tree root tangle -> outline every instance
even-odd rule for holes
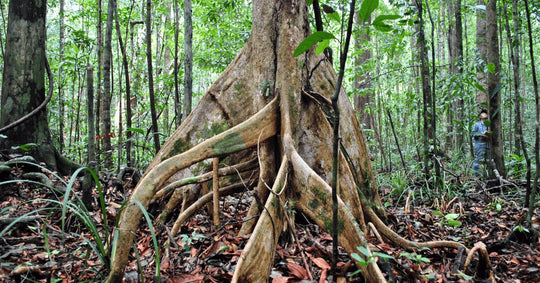
[[[258,177],[254,194],[255,198],[248,213],[248,217],[260,216],[242,227],[240,234],[251,234],[241,254],[231,282],[266,282],[272,269],[277,242],[287,225],[287,210],[294,209],[304,214],[325,230],[331,232],[332,214],[331,191],[332,169],[332,120],[328,111],[328,98],[334,93],[336,76],[332,66],[324,57],[311,50],[298,57],[293,57],[294,50],[309,33],[306,1],[289,1],[285,0],[253,1],[254,24],[250,39],[236,58],[209,89],[189,116],[163,146],[150,165],[121,214],[118,231],[118,238],[108,282],[121,282],[124,275],[124,270],[130,258],[130,251],[142,214],[137,202],[146,208],[154,201],[168,196],[166,187],[185,179],[214,173],[209,170],[202,173],[197,165],[203,160],[207,165],[210,158],[227,159],[229,164],[239,164],[258,156]],[[368,223],[372,224],[381,235],[392,243],[410,250],[426,247],[465,248],[463,244],[450,241],[436,241],[424,243],[411,242],[396,234],[381,220],[385,215],[375,182],[367,149],[361,129],[346,93],[342,88],[339,94],[341,149],[338,162],[338,208],[339,212],[338,243],[349,254],[356,252],[359,246],[370,248],[365,236],[369,232]],[[179,215],[170,234],[174,236],[190,215],[209,202],[214,193],[208,192],[200,200],[189,206]],[[357,264],[367,282],[387,282],[377,263],[370,261],[367,266]],[[260,87],[269,84],[272,90]]]

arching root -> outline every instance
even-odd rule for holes
[[[259,140],[265,140],[277,134],[277,100],[275,99],[248,120],[207,140],[184,152],[163,161],[149,171],[139,183],[132,196],[122,212],[118,230],[117,244],[112,262],[111,272],[107,282],[121,282],[129,257],[129,253],[142,213],[137,202],[141,203],[144,208],[148,207],[156,192],[175,173],[195,163],[214,156],[226,155],[247,148],[255,146]]]
[[[481,279],[488,280],[492,282],[496,282],[494,277],[488,252],[486,246],[483,242],[477,242],[474,246],[468,253],[464,266],[464,271],[466,271],[475,253],[478,252],[478,256],[479,260],[476,269],[476,273],[477,279]]]

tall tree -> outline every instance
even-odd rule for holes
[[[458,84],[457,91],[463,91],[463,84],[461,79],[463,70],[463,32],[461,6],[461,0],[453,0],[448,2],[449,18],[449,39],[450,71],[454,76]],[[449,123],[454,124],[453,120],[458,121],[458,124],[463,124],[463,112],[464,102],[462,93],[457,93],[459,94],[452,97],[456,97],[456,101],[451,106],[451,114]],[[455,145],[458,151],[462,152],[464,143],[464,133],[466,129],[456,129]]]
[[[112,93],[111,89],[112,63],[112,38],[115,0],[109,0],[108,3],[106,28],[103,57],[103,90],[101,102],[101,122],[103,139],[104,163],[105,168],[110,169],[112,168],[112,146],[111,139],[112,135],[111,126],[111,111]]]
[[[47,6],[46,1],[10,0],[9,7],[8,26],[6,39],[1,98],[0,133],[6,137],[0,138],[0,150],[5,151],[12,151],[12,147],[28,144],[34,144],[29,152],[38,160],[46,163],[54,169],[66,174],[71,173],[76,166],[61,156],[53,145],[48,124],[46,106],[51,97],[53,85],[52,74],[48,65],[45,52],[46,30],[46,12]],[[45,97],[45,72],[46,68],[49,76],[49,95]]]
[[[328,231],[332,229],[330,224],[332,204],[329,200],[332,189],[329,184],[333,176],[339,176],[339,242],[347,253],[357,252],[357,247],[362,246],[369,251],[365,235],[369,222],[373,223],[379,232],[407,248],[434,247],[433,243],[413,243],[400,237],[385,226],[379,216],[384,216],[365,141],[347,94],[341,89],[332,66],[322,55],[317,55],[314,48],[299,53],[297,48],[310,33],[306,1],[276,0],[258,0],[253,2],[253,20],[251,36],[237,56],[207,91],[189,116],[167,141],[148,167],[145,175],[137,185],[130,200],[124,207],[119,224],[117,241],[108,282],[121,282],[143,211],[153,199],[169,198],[161,189],[172,178],[179,180],[203,173],[193,165],[215,156],[235,164],[259,156],[256,185],[275,192],[260,200],[264,207],[237,263],[231,282],[267,282],[275,256],[275,247],[287,222],[287,210],[282,204],[288,203]],[[180,214],[170,232],[173,238],[197,208],[213,197],[209,193]],[[366,258],[367,266],[359,266],[367,282],[384,282],[383,274],[374,262]],[[333,142],[332,123],[338,126],[343,137],[339,146],[339,174],[332,174],[333,162]],[[245,188],[240,179],[231,186],[220,188],[220,195]],[[462,247],[460,243],[444,242],[435,245],[442,246]],[[268,146],[264,152],[259,151],[259,146],[266,142]],[[334,119],[339,106],[339,123]],[[170,197],[167,207],[177,201]]]
[[[179,67],[178,55],[179,51],[179,9],[178,0],[174,0],[174,59],[174,74],[173,72],[174,78],[174,101],[175,109],[174,114],[175,112],[176,127],[178,127],[182,120],[182,116],[180,96],[179,89],[179,81],[178,77]]]
[[[131,152],[133,142],[132,139],[132,119],[131,96],[131,86],[130,73],[127,55],[126,49],[126,45],[124,44],[122,34],[120,28],[120,23],[118,13],[118,8],[115,4],[115,17],[117,37],[119,42],[119,46],[122,54],[122,64],[124,73],[125,81],[125,90],[126,112],[126,151],[126,162],[127,166],[132,166],[132,161]]]
[[[496,168],[501,176],[506,176],[506,171],[504,161],[502,126],[502,116],[501,93],[500,64],[498,30],[498,22],[496,6],[496,0],[488,0],[486,7],[486,20],[487,24],[486,37],[486,42],[490,42],[487,46],[487,61],[488,65],[487,88],[489,107],[491,138],[491,152]]]
[[[59,151],[63,153],[64,141],[64,121],[65,115],[64,92],[63,67],[64,54],[65,34],[65,26],[64,22],[65,16],[65,0],[60,0],[59,18],[59,61],[60,63],[58,69],[58,91],[59,113],[59,130],[58,135]]]
[[[486,15],[484,7],[486,2],[483,0],[477,0],[476,17],[476,37],[477,59],[475,60],[481,61],[477,65],[479,66],[476,71],[477,73],[477,78],[479,85],[485,90],[478,89],[476,95],[476,102],[479,106],[483,108],[487,108],[488,104],[488,97],[485,89],[487,88],[486,77],[484,70],[486,64],[487,56],[487,50],[486,29],[487,31]]]
[[[158,152],[160,148],[160,140],[159,136],[157,116],[155,102],[156,104],[154,89],[154,84],[152,52],[152,0],[147,0],[146,3],[146,53],[148,73],[148,84],[151,113],[152,125],[151,127],[154,144],[155,151]]]
[[[423,145],[423,151],[424,173],[427,179],[430,174],[429,172],[432,167],[430,164],[431,155],[430,148],[435,137],[435,133],[433,125],[434,116],[432,104],[433,104],[432,98],[430,78],[428,57],[426,44],[424,23],[423,16],[423,5],[421,0],[414,0],[418,19],[416,22],[415,28],[417,36],[416,47],[417,57],[420,64],[421,85],[423,101],[422,113],[423,121],[423,134],[424,138]]]
[[[183,117],[184,121],[191,112],[192,104],[192,71],[193,65],[192,42],[193,33],[192,20],[192,0],[184,0],[184,71],[184,94]]]
[[[358,54],[355,60],[355,66],[360,70],[356,72],[356,76],[354,80],[354,86],[357,93],[354,97],[354,107],[361,117],[359,117],[362,124],[366,129],[373,129],[373,111],[374,109],[372,101],[373,92],[371,88],[370,78],[370,74],[366,69],[367,64],[371,58],[371,51],[368,46],[367,46],[371,39],[369,32],[369,28],[365,27],[363,23],[359,22],[359,17],[357,12],[355,16],[356,25],[359,30],[359,34],[355,40],[355,47]],[[370,16],[368,20],[365,24],[369,26],[371,20]]]

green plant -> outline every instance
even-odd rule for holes
[[[445,215],[439,211],[433,211],[434,214],[439,216],[442,217],[444,217],[436,224],[440,226],[447,225],[454,227],[457,227],[462,225],[462,222],[455,220],[461,215],[454,213],[449,213]]]
[[[201,234],[197,234],[194,230],[191,235],[182,234],[181,237],[181,243],[183,244],[182,248],[183,247],[185,253],[189,253],[190,251],[190,247],[193,243],[195,241],[206,238],[207,237]]]
[[[421,265],[423,263],[430,263],[430,259],[425,257],[421,255],[416,253],[403,252],[399,255],[407,258],[410,260],[415,262],[419,265]]]
[[[363,266],[366,266],[371,263],[375,263],[375,259],[377,258],[390,259],[395,259],[391,256],[383,253],[377,252],[370,252],[366,247],[362,246],[358,247],[357,248],[357,249],[362,255],[356,253],[352,253],[351,256],[357,263]],[[356,270],[352,275],[358,274],[361,270]]]

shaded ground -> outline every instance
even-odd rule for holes
[[[34,184],[18,182],[1,185],[0,208],[0,282],[94,282],[103,280],[107,273],[93,248],[93,237],[76,216],[68,211],[64,220],[66,233],[62,233],[62,208],[53,209],[57,204],[42,199],[62,201],[63,195]],[[471,247],[480,240],[487,245],[496,280],[500,282],[540,282],[540,244],[537,239],[533,244],[520,243],[520,239],[512,239],[507,243],[502,242],[524,217],[518,204],[523,196],[515,191],[464,189],[461,197],[454,200],[440,199],[428,204],[422,203],[419,192],[408,197],[403,194],[400,203],[390,198],[390,188],[382,187],[381,195],[388,206],[389,223],[393,230],[411,240],[419,241],[442,240],[457,240]],[[247,238],[236,236],[251,201],[251,191],[221,198],[221,226],[215,232],[211,218],[204,208],[184,225],[168,250],[162,249],[160,275],[163,282],[228,282],[232,277],[238,258]],[[271,275],[273,282],[323,282],[329,275],[332,245],[331,236],[300,215],[296,215],[295,242],[290,230],[282,236]],[[474,282],[472,277],[476,262],[474,258],[468,271],[462,274],[463,266],[456,266],[458,250],[436,249],[413,254],[379,240],[372,234],[369,239],[380,251],[395,258],[379,265],[391,282]],[[154,245],[149,227],[143,223],[137,240],[138,253],[134,254],[127,271],[127,282],[137,282],[138,274],[137,270],[141,269],[146,282],[154,281],[156,275]],[[128,176],[121,184],[113,179],[103,180],[109,228],[113,227],[120,205],[129,193],[132,183]],[[340,255],[338,282],[363,282],[361,275],[353,275],[356,268],[350,257],[344,253]],[[26,168],[14,166],[12,171],[1,176],[3,181],[21,179]],[[89,213],[104,241],[105,232],[100,211]],[[157,228],[159,245],[164,245],[168,230]],[[50,208],[30,215],[11,227],[13,220],[25,214],[43,208]],[[540,225],[537,208],[535,226]],[[54,186],[64,186],[56,180]],[[73,189],[79,194],[77,183]]]

